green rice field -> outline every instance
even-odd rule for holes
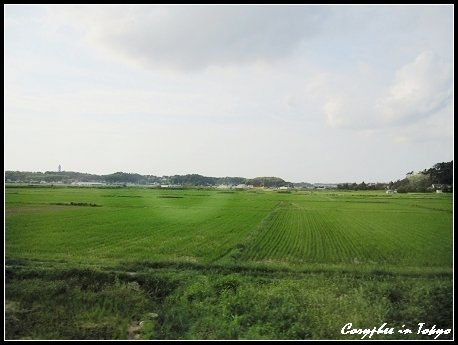
[[[349,322],[361,328],[372,328],[387,323],[393,327],[410,326],[413,334],[375,335],[370,339],[432,339],[430,335],[417,334],[418,322],[446,329],[452,326],[453,203],[452,194],[388,194],[378,192],[305,191],[185,189],[42,187],[7,187],[5,189],[6,339],[361,339],[361,334],[341,334],[342,327]],[[439,339],[451,339],[452,333],[440,335]]]

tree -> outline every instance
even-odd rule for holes
[[[423,174],[427,174],[431,177],[431,182],[435,184],[442,184],[453,185],[453,160],[448,162],[437,163],[431,168],[422,172]]]

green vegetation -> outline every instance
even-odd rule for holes
[[[260,190],[222,192],[209,189],[87,188],[22,188],[6,187],[6,339],[63,339],[360,339],[362,335],[343,335],[339,332],[346,323],[352,322],[354,328],[371,328],[387,322],[391,327],[409,327],[416,331],[420,322],[439,328],[452,328],[452,196],[448,194],[405,194],[389,195],[379,192],[316,192],[292,191],[288,193]],[[409,335],[374,335],[372,339],[433,339],[415,332]],[[447,334],[438,339],[451,339],[453,335]]]
[[[292,183],[277,177],[258,177],[251,179],[240,177],[209,177],[196,174],[165,176],[143,175],[132,173],[118,172],[106,175],[99,175],[67,171],[58,172],[46,171],[45,173],[35,172],[5,171],[5,183],[24,183],[33,185],[40,184],[44,185],[53,183],[64,184],[84,183],[95,184],[105,184],[121,186],[132,185],[171,185],[175,187],[204,187],[222,185],[234,187],[241,184],[267,188],[290,187],[312,189],[324,187],[341,190],[351,190],[355,191],[362,190],[396,190],[401,193],[412,192],[433,192],[437,190],[448,192],[453,192],[453,161],[434,164],[432,168],[416,173],[412,171],[407,173],[404,179],[386,183],[344,183],[336,185],[330,184],[312,184],[304,182]]]
[[[66,171],[59,172],[47,171],[44,173],[38,172],[5,171],[5,181],[8,183],[21,183],[40,184],[61,183],[68,184],[82,182],[89,182],[104,183],[118,185],[130,184],[141,185],[152,185],[167,184],[185,186],[201,186],[230,185],[249,184],[249,185],[269,187],[278,187],[290,184],[282,179],[275,177],[258,177],[253,179],[249,179],[241,177],[209,177],[196,174],[165,176],[160,177],[152,175],[142,175],[134,173],[117,172],[112,174],[104,175],[99,175],[76,172]]]
[[[388,183],[377,183],[367,184],[363,181],[361,184],[351,183],[353,184],[346,183],[337,185],[337,188],[341,190],[381,190],[385,189],[396,190],[401,193],[414,192],[433,192],[437,190],[440,190],[444,192],[453,192],[453,161],[434,164],[432,168],[416,173],[413,171],[407,173],[406,178]]]
[[[55,203],[51,203],[51,205],[71,206],[84,206],[97,207],[102,206],[93,203],[79,202],[72,202],[68,203],[62,202],[59,202]]]

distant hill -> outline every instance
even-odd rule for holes
[[[241,185],[271,188],[288,187],[314,189],[365,190],[396,190],[400,192],[426,192],[439,190],[449,192],[453,191],[453,161],[436,164],[432,167],[416,173],[412,171],[406,174],[405,178],[387,183],[369,183],[363,182],[359,183],[323,184],[302,182],[298,183],[291,183],[277,177],[258,177],[251,179],[240,177],[211,177],[193,174],[166,176],[142,175],[135,173],[118,172],[106,175],[99,175],[67,171],[57,172],[53,171],[37,172],[5,171],[5,183],[27,183],[32,184],[61,183],[66,184],[103,183],[113,185],[133,184],[138,185],[162,185],[185,186],[237,186]]]
[[[257,177],[253,179],[249,179],[241,177],[210,177],[194,174],[166,176],[144,175],[133,173],[118,172],[106,175],[99,175],[68,171],[56,172],[54,171],[36,172],[5,171],[5,182],[14,183],[62,183],[66,184],[77,183],[87,183],[92,182],[96,183],[119,184],[154,185],[161,185],[204,186],[231,185],[235,186],[243,184],[246,185],[252,185],[256,187],[276,187],[289,186],[294,184],[277,177]]]

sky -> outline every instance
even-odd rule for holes
[[[407,172],[424,170],[437,163],[453,160],[453,7],[449,5],[381,6],[264,6],[52,5],[4,5],[4,170],[37,171],[56,171],[59,163],[63,170],[107,174],[119,171],[161,176],[194,173],[213,177],[236,176],[251,178],[259,176],[276,176],[292,182],[385,182],[404,178]]]

